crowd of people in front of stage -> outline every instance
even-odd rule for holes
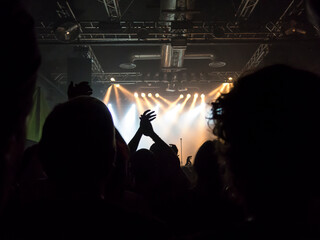
[[[0,96],[0,102],[3,112],[1,117],[0,188],[1,239],[187,239],[320,239],[320,162],[318,150],[320,131],[319,99],[320,93],[320,77],[310,72],[283,65],[274,65],[246,74],[238,79],[228,94],[223,94],[212,103],[212,119],[214,123],[212,139],[204,142],[198,150],[193,162],[187,166],[196,176],[196,182],[192,183],[179,161],[176,150],[161,138],[161,133],[155,133],[152,124],[157,114],[147,109],[140,117],[140,126],[130,142],[126,143],[114,125],[111,113],[103,102],[91,96],[90,86],[82,84],[76,86],[70,85],[68,93],[69,99],[55,107],[46,119],[41,139],[38,143],[24,150],[25,132],[25,122],[32,105],[32,96],[41,59],[33,31],[33,21],[18,1],[5,1],[4,6],[7,10],[0,16],[1,20],[12,18],[14,27],[3,30],[21,39],[16,43],[9,39],[4,53],[8,58],[7,62],[2,63],[3,71],[15,73],[12,79],[3,79],[5,87]],[[149,149],[137,149],[142,135],[150,137],[154,143]],[[24,33],[14,31],[19,27]],[[13,70],[19,65],[20,72]]]

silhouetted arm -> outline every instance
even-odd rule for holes
[[[144,133],[144,127],[145,123],[147,123],[151,124],[150,122],[156,118],[156,116],[154,113],[154,111],[148,110],[146,110],[140,117],[140,125],[136,133],[129,143],[128,145],[130,149],[130,154],[134,153],[137,149],[142,136]]]
[[[139,127],[133,138],[132,138],[128,144],[130,151],[131,154],[133,154],[137,149],[142,136],[142,131],[140,127]]]

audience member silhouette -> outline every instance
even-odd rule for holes
[[[181,209],[181,204],[190,186],[188,179],[180,167],[180,162],[176,152],[157,135],[154,131],[151,122],[155,117],[154,112],[147,110],[140,117],[140,126],[137,132],[129,144],[131,151],[136,149],[141,138],[142,134],[151,138],[154,142],[150,148],[150,153],[146,150],[139,151],[133,155],[133,160],[132,164],[135,168],[133,169],[136,174],[143,174],[145,178],[150,177],[150,182],[142,184],[143,190],[150,189],[145,194],[145,199],[149,200],[149,205],[153,214],[158,218],[166,222],[175,234],[182,230],[182,227],[179,227],[182,222],[180,221],[182,216],[180,213]],[[142,167],[142,162],[147,162],[149,158],[149,162],[143,169],[137,170],[138,166]],[[153,187],[149,186],[154,183]],[[142,178],[141,175],[138,177]]]
[[[191,158],[192,160],[192,156],[188,156],[186,161],[185,166],[189,166],[192,165]]]
[[[320,117],[318,113],[320,89],[320,78],[312,73],[282,65],[273,65],[265,68],[237,80],[229,94],[223,95],[214,106],[213,112],[220,112],[220,115],[213,115],[219,129],[215,131],[224,142],[223,155],[230,166],[234,179],[235,186],[244,201],[244,206],[248,213],[248,225],[245,238],[275,239],[287,238],[294,239],[319,239],[319,219],[320,168],[317,137],[320,133]]]
[[[185,234],[189,234],[194,239],[223,238],[231,238],[233,233],[228,231],[230,229],[241,221],[241,214],[240,210],[236,205],[232,203],[226,190],[224,171],[224,164],[219,162],[220,160],[216,150],[217,141],[208,140],[201,145],[196,154],[194,160],[193,169],[196,174],[197,180],[195,185],[191,192],[189,207],[189,214],[184,217],[190,221],[194,221],[191,227],[185,230]],[[193,220],[197,218],[197,222]]]
[[[166,238],[167,231],[165,227],[154,219],[126,209],[113,201],[110,191],[106,191],[106,185],[109,181],[113,182],[112,177],[116,167],[116,146],[115,131],[111,114],[103,102],[91,97],[84,96],[75,98],[65,103],[56,106],[46,120],[43,130],[43,134],[39,144],[39,155],[49,180],[55,188],[53,194],[47,199],[35,202],[21,209],[16,209],[12,222],[16,222],[11,231],[14,239],[55,239],[59,238],[66,239],[77,239],[81,238],[96,239],[103,237],[115,238],[120,239],[129,237],[146,239],[155,238]]]
[[[14,190],[15,179],[20,162],[22,153],[24,149],[25,137],[25,124],[26,118],[30,111],[32,106],[32,99],[35,86],[38,68],[41,60],[34,32],[34,23],[32,17],[26,10],[25,6],[19,1],[5,0],[1,2],[3,12],[0,17],[0,21],[4,23],[2,30],[8,36],[1,39],[3,46],[2,52],[1,71],[3,80],[1,84],[2,88],[0,99],[0,103],[2,114],[0,120],[0,210],[0,219]]]
[[[74,85],[72,81],[68,88],[68,101],[56,106],[47,118],[40,143],[25,151],[26,162],[21,162],[25,138],[25,121],[32,105],[32,99],[40,57],[33,29],[33,21],[19,0],[11,1],[6,0],[1,4],[5,10],[0,18],[5,24],[3,31],[12,37],[6,40],[3,56],[7,59],[2,64],[3,72],[14,72],[11,81],[4,81],[4,90],[0,97],[0,104],[5,114],[1,117],[0,160],[0,217],[6,217],[6,231],[0,232],[0,237],[11,239],[73,239],[86,238],[90,239],[111,238],[168,239],[174,234],[176,238],[203,239],[214,237],[228,239],[237,237],[248,239],[320,239],[320,167],[317,138],[320,134],[320,117],[318,113],[320,89],[320,77],[306,71],[283,65],[276,65],[267,67],[238,79],[230,93],[222,95],[212,106],[215,128],[213,132],[219,140],[207,141],[198,149],[192,166],[197,174],[197,182],[193,190],[180,165],[177,147],[166,144],[154,130],[151,123],[156,117],[154,111],[147,110],[140,117],[140,127],[128,145],[114,126],[111,114],[103,102],[90,96],[93,92],[87,81]],[[44,177],[43,191],[31,193],[32,187],[22,189],[28,193],[12,194],[16,182],[22,183],[24,179],[38,179]],[[155,142],[150,148],[137,150],[142,135],[149,137]],[[314,23],[319,23],[318,12],[309,8]],[[246,216],[234,205],[230,203],[230,199],[241,203]],[[132,190],[137,196],[126,199],[125,190]],[[193,227],[185,228],[185,223],[193,222]],[[316,5],[316,1],[307,1],[311,7]],[[234,192],[225,191],[231,186],[235,188]],[[42,165],[32,162],[40,160]]]
[[[169,144],[169,145],[176,155],[179,157],[178,153],[178,149],[176,145],[174,144]]]

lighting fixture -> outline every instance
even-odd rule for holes
[[[77,23],[70,21],[69,22],[65,22],[61,24],[60,24],[55,28],[54,32],[57,39],[58,40],[64,42],[70,42],[75,41],[78,37],[80,33],[80,27]]]

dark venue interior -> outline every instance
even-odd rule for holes
[[[4,80],[4,93],[0,100],[5,115],[1,121],[0,176],[0,219],[5,222],[0,230],[0,239],[159,239],[286,239],[309,240],[320,239],[320,158],[318,153],[320,77],[320,5],[318,0],[17,0],[4,0],[2,22],[6,22],[3,32],[6,36],[2,70],[10,74],[10,81]]]

